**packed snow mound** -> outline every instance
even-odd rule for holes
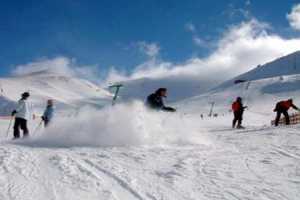
[[[297,74],[300,74],[300,51],[296,52],[288,55],[275,60],[266,64],[257,66],[257,67],[250,71],[236,77],[222,84],[218,87],[216,88],[221,90],[225,87],[229,87],[233,85],[235,81],[250,81],[268,78],[280,76],[285,76]]]
[[[97,110],[86,107],[81,109],[76,116],[65,118],[56,118],[50,127],[41,132],[36,137],[20,143],[31,146],[54,147],[89,146],[100,146],[104,147],[111,146],[162,145],[175,144],[209,144],[208,140],[198,135],[206,129],[201,128],[195,120],[191,118],[187,122],[184,117],[178,114],[171,113],[157,112],[150,111],[145,108],[142,102],[131,102],[133,103],[122,104]]]
[[[44,108],[47,99],[53,99],[56,103],[56,108],[59,109],[76,108],[84,104],[94,105],[98,106],[102,106],[108,103],[111,98],[111,94],[107,91],[90,82],[86,80],[74,77],[57,74],[51,72],[45,71],[39,71],[39,72],[27,74],[22,76],[18,76],[7,78],[0,78],[0,83],[2,94],[2,96],[11,101],[17,101],[20,97],[23,92],[28,91],[31,93],[30,101],[37,109]]]

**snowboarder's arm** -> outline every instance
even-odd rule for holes
[[[176,112],[176,109],[175,109],[171,107],[165,107],[165,106],[161,109],[168,112]]]
[[[292,107],[293,108],[296,110],[299,110],[299,108],[293,104]]]

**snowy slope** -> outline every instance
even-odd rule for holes
[[[86,199],[93,200],[151,200],[155,199],[178,200],[224,200],[246,199],[253,200],[261,199],[272,200],[298,200],[300,196],[300,176],[299,172],[300,160],[300,143],[299,126],[279,129],[256,126],[246,130],[234,131],[223,125],[220,118],[218,122],[207,119],[201,121],[198,115],[189,115],[183,119],[171,120],[173,127],[175,122],[187,131],[180,133],[186,138],[190,138],[188,132],[195,131],[197,135],[194,142],[184,144],[176,143],[151,144],[146,145],[142,143],[128,146],[92,147],[88,145],[69,148],[65,147],[45,146],[30,142],[2,142],[0,149],[0,199],[7,200],[39,200],[63,200],[67,199],[78,200]],[[166,123],[164,135],[171,136]],[[129,127],[123,124],[118,127],[126,131]],[[198,124],[196,128],[191,128],[193,124]],[[196,143],[197,139],[203,142]],[[74,137],[78,136],[74,132]]]
[[[293,53],[275,60],[266,64],[258,66],[250,71],[240,75],[222,84],[218,87],[216,87],[222,89],[225,87],[232,86],[235,80],[244,80],[249,81],[262,79],[280,76],[292,75],[296,74],[300,74],[300,51],[298,51]]]
[[[300,126],[295,126],[274,128],[269,126],[270,120],[274,117],[272,111],[276,101],[290,97],[294,98],[296,104],[300,104],[300,73],[283,73],[260,76],[242,84],[224,84],[212,91],[174,104],[180,112],[172,113],[148,112],[142,102],[120,103],[113,107],[96,108],[84,107],[77,110],[77,114],[67,117],[58,115],[48,129],[36,129],[38,121],[31,121],[29,125],[31,138],[11,142],[12,130],[6,135],[9,121],[0,119],[0,200],[63,200],[67,199],[78,200],[86,199],[91,200],[232,200],[240,199],[255,200],[298,200],[300,196]],[[92,104],[100,102],[108,102],[110,94],[83,80],[51,74],[40,73],[27,76],[1,79],[0,82],[4,90],[2,101],[8,103],[17,98],[26,85],[32,92],[34,105],[50,97],[59,102],[62,110],[74,106],[79,107],[83,104]],[[246,130],[231,130],[232,113],[228,112],[230,105],[236,96],[243,96],[249,108],[245,114]],[[200,118],[201,113],[205,114],[209,113],[209,102],[216,102],[215,112],[220,115],[216,118]],[[140,95],[142,88],[136,88],[133,92]],[[147,87],[150,91],[155,85],[150,83]],[[179,95],[183,91],[177,91]]]
[[[82,105],[87,105],[85,104],[93,105],[102,106],[108,103],[111,98],[111,94],[105,90],[100,88],[96,85],[86,80],[73,77],[65,76],[46,71],[42,71],[26,75],[7,78],[0,78],[0,84],[2,91],[2,97],[9,101],[17,101],[22,93],[28,90],[31,94],[30,100],[34,106],[34,107],[38,109],[45,106],[46,99],[53,99],[56,103],[56,108],[60,109],[61,108],[76,108]],[[2,99],[1,101],[1,106],[4,106]]]
[[[208,114],[210,110],[210,103],[215,101],[215,113],[223,114],[227,114],[231,107],[232,102],[234,101],[236,97],[241,96],[244,100],[244,104],[250,108],[246,111],[272,116],[273,118],[273,110],[277,101],[293,98],[296,104],[300,105],[300,75],[292,75],[269,78],[257,80],[252,81],[233,85],[230,87],[219,88],[210,92],[185,100],[177,104],[178,107],[183,109],[185,113],[186,112],[198,112]]]
[[[269,119],[273,118],[272,110],[274,109],[276,102],[292,98],[295,100],[295,104],[300,106],[300,52],[295,52],[293,54],[283,57],[254,69],[246,73],[225,82],[209,92],[178,102],[176,105],[185,112],[197,112],[207,114],[210,112],[211,105],[214,101],[214,112],[220,115],[229,114],[232,102],[239,96],[243,97],[245,103],[249,108],[247,113],[256,113],[269,116]],[[233,83],[237,80],[243,80],[244,82],[237,84]]]

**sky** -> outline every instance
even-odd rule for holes
[[[143,77],[160,78],[167,76],[177,76],[208,77],[223,70],[226,78],[248,70],[254,66],[300,49],[300,2],[293,0],[276,1],[264,0],[187,0],[183,1],[177,0],[88,0],[12,0],[1,2],[0,13],[0,76],[6,76],[45,67],[51,68],[55,71],[70,72],[87,76],[94,75],[93,79],[101,78],[111,82],[120,80],[135,79]]]

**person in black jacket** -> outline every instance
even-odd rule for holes
[[[148,96],[146,102],[146,106],[151,109],[156,110],[160,110],[170,112],[174,112],[177,110],[171,107],[167,107],[164,105],[163,98],[166,98],[167,96],[167,89],[165,88],[159,88],[156,92]]]

